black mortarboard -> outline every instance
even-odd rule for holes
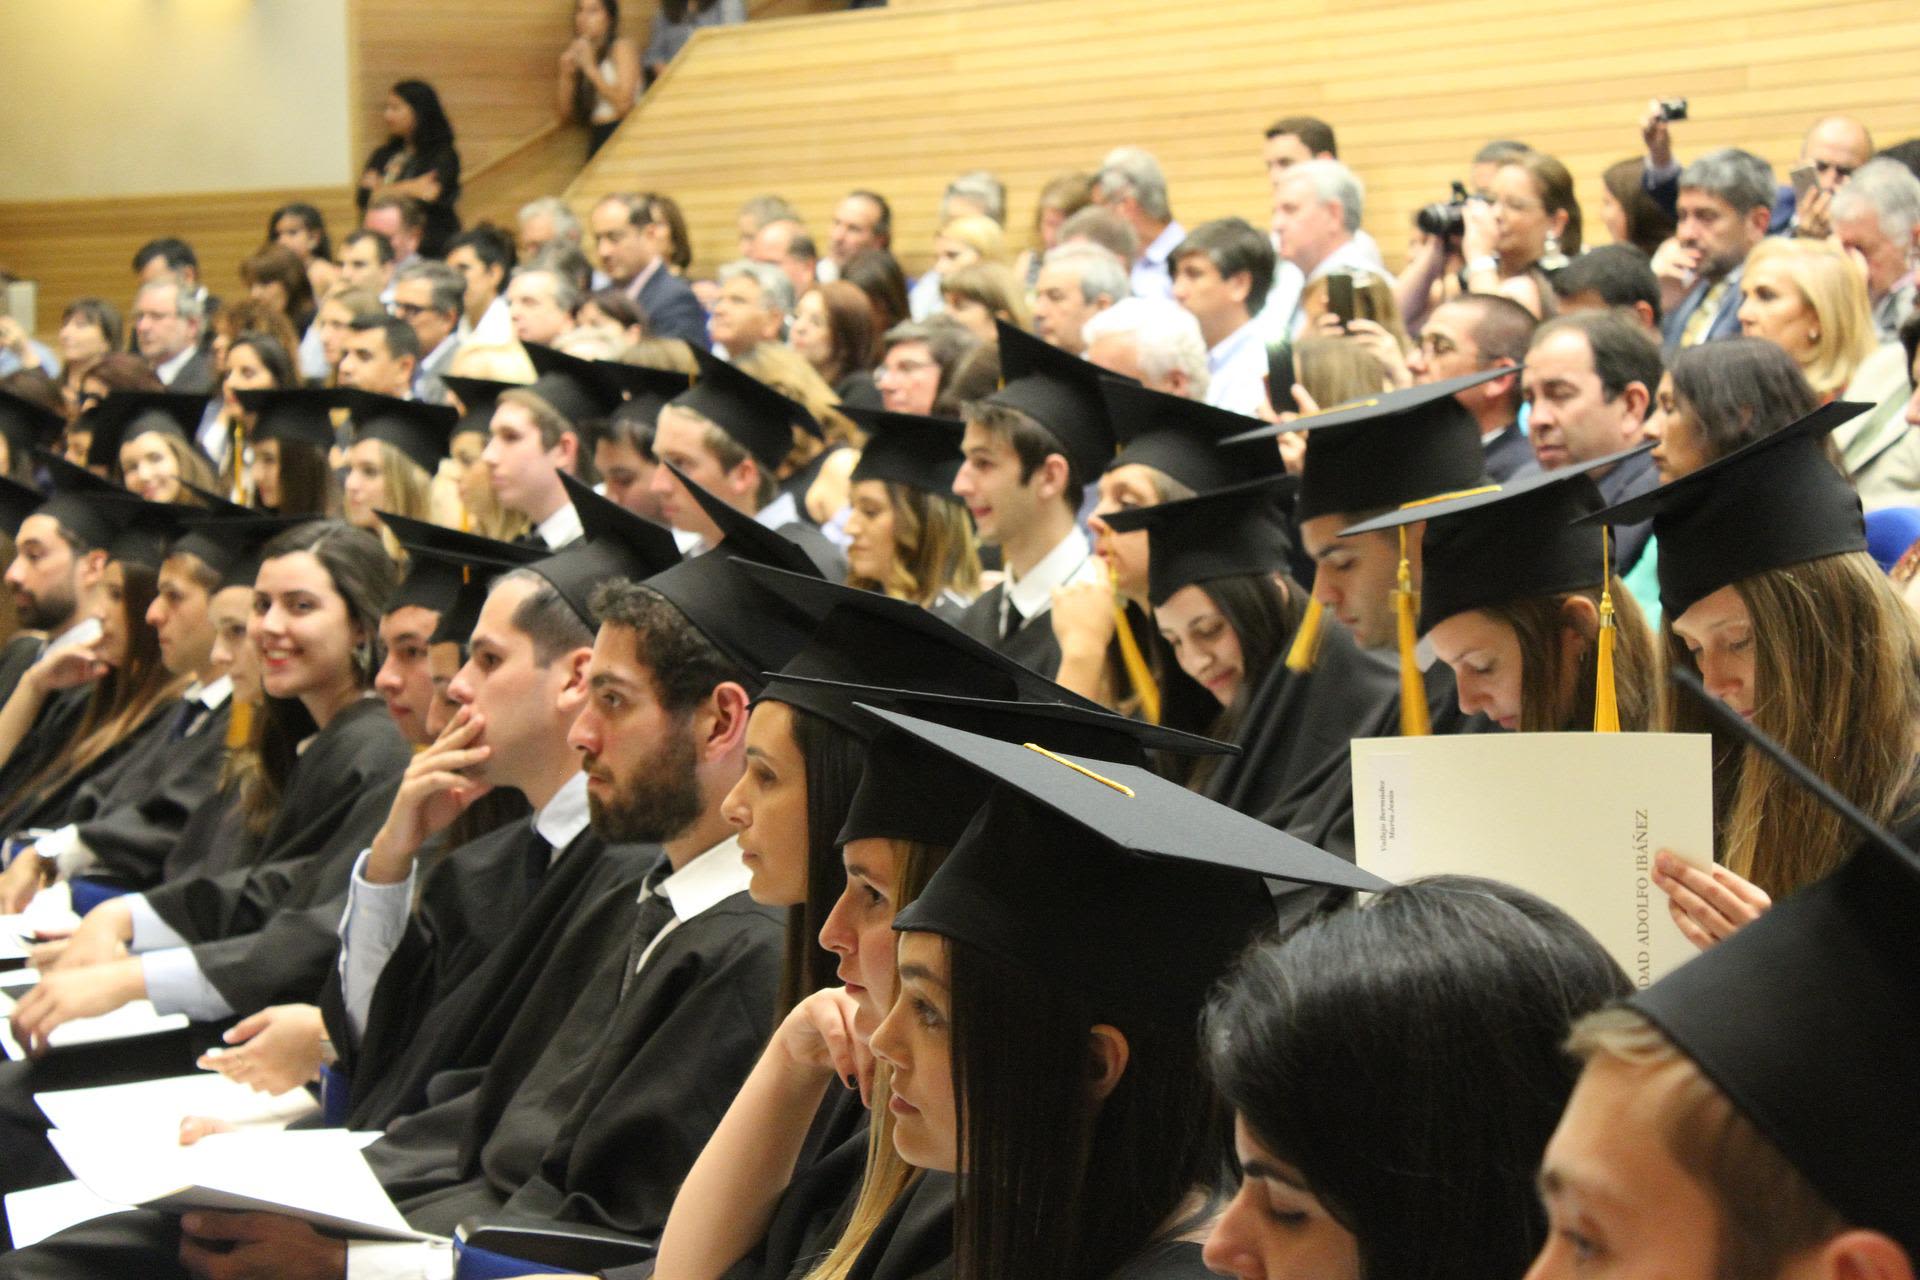
[[[1222,443],[1261,426],[1260,420],[1118,379],[1107,379],[1100,387],[1121,450],[1110,466],[1140,464],[1158,470],[1199,494],[1267,475],[1280,473],[1285,466],[1271,439],[1244,440],[1236,444]]]
[[[34,450],[50,446],[66,426],[65,417],[57,411],[0,386],[0,435],[7,441],[11,458],[17,462],[30,456]]]
[[[777,672],[764,672],[768,682],[761,696],[803,707],[866,737],[873,724],[832,686],[839,683],[876,683],[882,686],[1001,700],[1063,701],[1095,706],[910,602],[762,564],[742,564],[741,571],[793,609],[816,620],[812,640]]]
[[[1632,524],[1651,518],[1659,547],[1657,569],[1662,609],[1669,620],[1716,590],[1761,572],[1867,548],[1862,510],[1851,482],[1826,459],[1826,434],[1873,406],[1836,401],[1685,476],[1587,517],[1591,523]]]
[[[674,406],[689,409],[713,422],[756,459],[763,472],[776,469],[794,449],[793,429],[797,427],[819,438],[823,433],[817,421],[805,407],[748,374],[696,347],[694,352],[700,371],[690,388],[669,402]]]
[[[119,507],[101,503],[99,498],[127,496],[125,489],[55,454],[42,451],[37,455],[47,472],[50,490],[38,510],[52,517],[90,548],[106,548],[118,532],[128,512]]]
[[[174,435],[198,448],[193,439],[207,406],[206,396],[164,392],[115,391],[106,396],[86,415],[81,425],[92,432],[87,461],[89,465],[117,471],[122,442],[152,431]]]
[[[671,568],[681,560],[679,551],[670,529],[633,513],[562,472],[561,477],[583,527],[582,537],[557,552],[534,561],[529,567],[547,579],[588,626],[595,626],[590,601],[599,584],[612,579],[644,580]]]
[[[1546,596],[1601,585],[1607,558],[1602,528],[1577,522],[1606,506],[1592,474],[1653,448],[1650,442],[1605,457],[1546,472],[1534,472],[1514,481],[1437,502],[1420,502],[1342,531],[1342,536],[1386,530],[1425,521],[1419,627],[1423,634],[1444,619],[1472,610],[1534,596]]]
[[[1293,545],[1279,501],[1283,486],[1278,474],[1183,500],[1114,512],[1101,518],[1117,533],[1145,529],[1149,538],[1149,601],[1156,607],[1185,586],[1223,577],[1285,572]]]
[[[21,524],[47,501],[47,495],[36,489],[0,474],[0,527],[10,536],[17,536]]]
[[[117,527],[112,537],[105,545],[110,559],[157,569],[165,559],[171,543],[181,535],[187,517],[199,514],[197,509],[176,504],[151,502],[124,491],[99,496],[91,500],[117,510]]]
[[[1140,768],[1006,742],[882,710],[872,712],[884,722],[922,740],[993,784],[992,792],[916,902],[896,915],[895,930],[931,932],[992,954],[1001,961],[1094,995],[1124,1013],[1187,1029],[1213,984],[1250,940],[1275,920],[1264,878],[1377,892],[1387,883],[1348,862]]]
[[[595,363],[605,376],[621,387],[631,399],[652,399],[664,405],[684,393],[693,385],[694,377],[682,371],[635,365],[617,361],[600,361]]]
[[[728,504],[690,478],[672,463],[664,463],[718,528],[731,554],[759,563],[770,564],[817,577],[821,576],[820,568],[797,543]]]
[[[282,517],[227,503],[202,509],[183,508],[182,531],[168,549],[168,554],[185,553],[196,556],[219,576],[219,587],[251,586],[258,573],[261,550],[271,539],[287,529],[314,519],[310,516]]]
[[[1472,415],[1453,398],[1458,392],[1515,371],[1509,366],[1391,392],[1280,425],[1265,427],[1228,440],[1229,444],[1272,437],[1291,429],[1308,432],[1295,515],[1297,522],[1332,514],[1396,507],[1410,501],[1476,487],[1487,482],[1479,427]]]
[[[344,401],[350,412],[355,431],[355,440],[376,439],[393,446],[430,476],[437,471],[440,461],[448,455],[451,430],[458,416],[451,407],[414,400],[404,400],[356,389],[345,392]]]
[[[867,433],[867,439],[850,479],[856,481],[872,479],[897,483],[952,500],[952,486],[962,464],[961,444],[965,424],[957,420],[846,406],[841,411]]]
[[[1036,420],[1059,441],[1080,482],[1090,483],[1105,471],[1115,452],[1115,436],[1100,389],[1107,377],[1099,367],[1055,347],[1003,321],[996,320],[1003,384],[985,403],[1013,408]]]
[[[477,576],[490,579],[494,574],[544,558],[547,553],[540,548],[509,543],[377,510],[375,514],[392,532],[399,544],[409,552],[408,573],[386,604],[386,613],[407,606],[423,607],[444,614],[453,607],[461,587]]]
[[[340,392],[323,388],[248,389],[237,393],[241,406],[256,416],[251,435],[256,439],[268,438],[306,445],[325,453],[337,440],[331,412],[345,403]]]
[[[525,384],[454,375],[442,375],[442,380],[450,392],[457,397],[462,411],[450,435],[472,432],[487,434],[499,396],[504,392],[518,388],[527,389]]]
[[[1706,692],[1692,673],[1677,670],[1674,677],[1705,703],[1722,728],[1749,743],[1845,819],[1863,838],[1863,846],[1834,873],[1778,902],[1767,913],[1628,1000],[1679,1047],[1850,1225],[1888,1233],[1912,1256],[1920,1257],[1920,1010],[1920,970],[1911,957],[1914,920],[1920,917],[1920,861],[1910,847],[1867,817],[1800,761]],[[1823,456],[1806,462],[1832,470]]]
[[[537,375],[536,380],[526,389],[550,405],[563,419],[577,427],[587,422],[607,417],[624,400],[624,385],[605,363],[576,357],[547,346],[529,343],[525,345]]]
[[[1147,767],[1149,748],[1187,755],[1235,753],[1235,747],[1089,706],[1050,702],[1012,702],[847,684],[832,687],[842,698],[1008,742],[1033,742],[1055,752]],[[942,753],[897,728],[886,727],[869,743],[861,778],[837,842],[877,837],[917,841],[949,848],[985,800],[991,784],[981,774],[949,768]]]

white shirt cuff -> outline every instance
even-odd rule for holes
[[[70,880],[83,875],[97,864],[98,858],[86,845],[80,836],[76,825],[68,824],[40,838],[34,847],[41,858],[55,863],[61,878]]]
[[[343,996],[351,1027],[356,1037],[364,1033],[378,980],[405,933],[413,897],[417,864],[404,882],[378,885],[365,879],[364,872],[370,849],[362,851],[355,863],[346,907],[338,930],[342,945],[339,964]]]
[[[424,1242],[349,1241],[347,1247],[346,1280],[452,1280],[455,1268],[450,1240],[436,1240]]]
[[[150,905],[143,894],[129,894],[119,898],[120,902],[125,903],[130,914],[132,935],[128,950],[136,953],[188,946],[188,940],[166,923]]]
[[[213,1021],[232,1016],[235,1011],[205,976],[191,950],[181,947],[148,952],[140,956],[148,997],[158,1013],[182,1013],[196,1021]]]

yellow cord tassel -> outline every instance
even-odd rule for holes
[[[1285,660],[1288,669],[1297,673],[1308,673],[1316,666],[1322,638],[1325,607],[1318,598],[1309,595],[1306,609]]]
[[[250,739],[253,721],[254,705],[235,698],[232,702],[229,724],[226,735],[225,744],[228,750],[237,750],[245,747]]]
[[[1603,582],[1599,610],[1600,617],[1597,644],[1597,683],[1595,701],[1594,732],[1619,733],[1620,729],[1615,680],[1614,655],[1617,629],[1611,593],[1610,530],[1603,527]]]
[[[1150,667],[1137,642],[1128,618],[1124,601],[1116,594],[1113,605],[1116,633],[1123,665],[1134,692],[1139,700],[1141,714],[1147,722],[1158,725],[1161,721],[1161,695]]]
[[[1400,552],[1396,589],[1393,593],[1392,603],[1396,618],[1401,684],[1401,736],[1428,736],[1431,730],[1425,683],[1416,658],[1417,637],[1416,632],[1417,594],[1412,587],[1410,567],[1406,549],[1406,527],[1401,525],[1399,532]]]

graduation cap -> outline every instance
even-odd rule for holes
[[[489,582],[496,574],[543,559],[547,553],[539,548],[509,543],[377,510],[374,514],[391,530],[399,544],[409,552],[408,573],[385,605],[385,613],[409,606],[427,608],[443,615],[454,607],[462,587],[477,579]]]
[[[498,398],[502,393],[516,388],[529,389],[526,384],[454,375],[442,375],[442,381],[458,399],[463,410],[450,434],[478,433],[487,435]]]
[[[1001,700],[1066,701],[1093,708],[1097,706],[977,640],[919,606],[876,592],[863,590],[763,564],[742,563],[741,571],[789,607],[815,621],[812,640],[778,671],[764,673],[768,681],[762,695],[810,710],[864,737],[874,726],[835,686],[856,683]]]
[[[251,586],[258,574],[263,547],[281,532],[314,519],[310,516],[278,516],[228,503],[216,508],[197,510],[182,507],[181,532],[168,549],[168,554],[188,553],[197,557],[219,576],[219,588]]]
[[[1179,786],[1147,769],[1008,742],[874,708],[872,715],[934,748],[991,784],[991,793],[917,901],[896,916],[894,929],[931,932],[985,951],[1002,961],[1098,996],[1120,1010],[1170,1026],[1188,1028],[1212,985],[1275,914],[1264,878],[1363,891],[1383,891],[1386,882],[1346,861]]]
[[[0,434],[7,442],[11,459],[17,461],[27,458],[37,449],[49,446],[66,427],[66,419],[59,412],[0,386]]]
[[[124,508],[99,500],[129,496],[124,487],[104,479],[83,467],[74,465],[61,456],[42,451],[36,455],[48,474],[49,488],[36,512],[49,515],[91,549],[107,547],[119,530],[128,513]]]
[[[730,554],[760,563],[771,564],[816,577],[821,577],[819,568],[797,543],[735,508],[690,478],[673,463],[663,462],[718,528]]]
[[[596,365],[603,375],[621,386],[630,399],[648,399],[664,404],[686,392],[694,384],[694,377],[682,371],[630,364],[623,361],[597,361]]]
[[[185,519],[197,509],[172,503],[155,503],[124,491],[99,495],[91,500],[116,512],[116,529],[105,545],[109,559],[157,569],[165,559],[170,547],[183,531]]]
[[[431,477],[448,453],[452,428],[458,416],[451,407],[392,397],[355,389],[344,393],[343,401],[350,412],[355,429],[355,438],[380,440],[394,447]]]
[[[26,519],[40,509],[47,500],[47,495],[37,489],[0,474],[0,526],[9,536],[17,537],[19,529]]]
[[[83,418],[82,425],[92,433],[87,459],[88,465],[117,471],[122,444],[143,434],[156,431],[178,437],[200,451],[194,436],[207,407],[207,397],[169,392],[112,391]]]
[[[337,442],[331,412],[346,403],[338,391],[322,388],[246,389],[237,393],[241,406],[256,417],[251,433],[255,439],[273,439],[306,445],[325,453]]]
[[[1105,471],[1115,452],[1115,438],[1100,387],[1109,377],[1099,367],[1058,349],[1004,321],[996,320],[1003,385],[986,399],[986,403],[1015,409],[1036,420],[1056,438],[1080,482],[1090,482]]]
[[[1035,742],[1055,752],[1147,767],[1149,749],[1184,755],[1238,754],[1233,746],[1088,706],[1056,702],[1004,701],[853,684],[830,685],[839,697],[1009,742]],[[881,729],[868,745],[862,775],[837,842],[878,837],[913,841],[949,848],[986,799],[991,784],[980,774],[952,769],[938,750],[890,725]]]
[[[1631,524],[1651,518],[1659,549],[1657,569],[1662,609],[1668,618],[1676,618],[1701,599],[1720,588],[1762,572],[1829,556],[1868,549],[1858,493],[1826,457],[1825,438],[1834,428],[1873,407],[1862,403],[1834,402],[1685,476],[1587,517],[1590,523]]]
[[[961,444],[966,424],[957,420],[842,405],[842,412],[868,435],[850,479],[854,482],[871,479],[896,483],[952,500],[952,485],[963,463]]]
[[[1263,427],[1227,440],[1228,445],[1269,438],[1294,429],[1308,433],[1295,519],[1301,522],[1324,515],[1394,507],[1436,494],[1474,488],[1487,482],[1480,430],[1472,415],[1453,398],[1460,391],[1515,372],[1510,365],[1442,381],[1393,391],[1285,424]]]
[[[1149,539],[1149,600],[1156,608],[1184,586],[1224,577],[1285,571],[1293,544],[1278,502],[1282,477],[1273,475],[1187,499],[1118,511],[1101,518],[1117,533],[1146,529]]]
[[[669,401],[674,406],[689,409],[712,421],[755,458],[763,471],[776,469],[794,449],[793,429],[797,427],[816,437],[823,437],[822,428],[807,408],[757,379],[697,347],[693,350],[700,372],[689,388]]]
[[[1109,467],[1134,464],[1152,467],[1200,494],[1257,477],[1282,473],[1285,465],[1270,438],[1242,439],[1249,430],[1261,427],[1259,420],[1189,399],[1156,391],[1128,381],[1107,379],[1100,388],[1121,449]],[[1240,439],[1238,444],[1225,444],[1228,439]]]
[[[600,583],[612,579],[642,580],[661,573],[680,563],[680,552],[669,528],[644,518],[602,496],[563,471],[560,476],[581,522],[583,537],[560,550],[532,561],[528,566],[547,579],[588,626],[595,626],[590,600]]]
[[[543,344],[524,344],[537,375],[536,380],[525,388],[543,400],[568,422],[575,425],[607,417],[624,399],[624,385],[606,363],[575,357]]]
[[[1656,1025],[1851,1225],[1885,1232],[1920,1258],[1920,1007],[1920,971],[1910,954],[1914,919],[1920,918],[1920,857],[1763,733],[1710,695],[1691,672],[1676,670],[1673,678],[1699,698],[1722,728],[1751,745],[1848,822],[1864,844],[1834,873],[1780,901],[1760,917],[1627,1001]],[[1823,456],[1807,461],[1832,470]]]

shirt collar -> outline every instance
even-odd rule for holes
[[[799,521],[798,507],[791,493],[783,492],[753,516],[755,521],[764,527],[776,530]]]
[[[584,529],[578,514],[572,503],[568,501],[535,527],[535,532],[550,550],[557,551],[584,536]]]
[[[587,777],[583,771],[576,771],[534,816],[533,829],[550,845],[556,854],[574,841],[589,824]]]
[[[1257,330],[1255,318],[1250,318],[1247,322],[1235,330],[1208,352],[1210,369],[1216,371],[1234,359],[1250,340],[1255,337]]]
[[[198,352],[196,345],[190,344],[175,356],[155,367],[155,374],[163,384],[171,385],[171,381]]]
[[[629,297],[637,300],[639,295],[646,285],[661,268],[664,259],[657,258],[634,277],[622,290]]]
[[[694,918],[735,894],[746,891],[752,875],[743,861],[737,835],[731,837],[701,854],[663,880],[654,891],[666,896],[674,910],[676,919],[683,923]]]
[[[217,709],[226,702],[232,692],[232,677],[223,675],[212,682],[202,685],[197,682],[186,691],[185,697],[197,701],[210,710]]]
[[[1171,253],[1186,237],[1185,231],[1177,221],[1170,221],[1167,225],[1143,251],[1142,257],[1145,261],[1160,265],[1165,264]]]
[[[1088,559],[1091,553],[1090,544],[1079,527],[1075,526],[1052,550],[1025,575],[1016,579],[1010,571],[1007,576],[1005,596],[1008,602],[1020,612],[1022,619],[1031,618],[1050,605],[1054,588],[1065,584]]]

